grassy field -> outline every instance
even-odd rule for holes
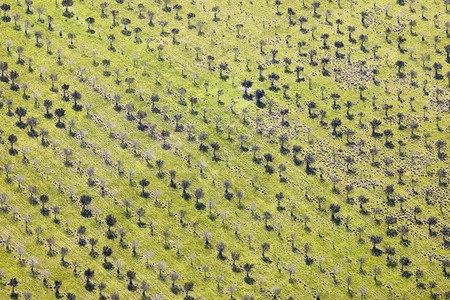
[[[9,0],[1,3],[0,40],[0,108],[0,298],[39,299],[272,299],[408,299],[450,299],[448,148],[450,133],[450,34],[449,9],[444,1],[324,1],[320,2],[212,1],[124,1],[40,1]]]

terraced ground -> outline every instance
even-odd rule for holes
[[[450,3],[443,1],[254,1],[124,1],[9,1],[1,2],[0,97],[0,298],[39,299],[313,299],[396,299],[450,299],[448,154],[450,95]]]

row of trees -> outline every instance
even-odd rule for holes
[[[177,125],[177,127],[178,127],[178,126]],[[268,155],[268,157],[269,157],[269,156]]]

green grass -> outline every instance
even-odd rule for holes
[[[262,1],[249,3],[203,3],[182,1],[181,20],[175,19],[175,12],[163,12],[164,3],[145,3],[155,14],[153,28],[147,25],[149,19],[139,19],[137,4],[111,2],[103,19],[99,7],[88,1],[78,2],[68,10],[75,15],[68,19],[62,15],[64,8],[39,1],[33,4],[34,15],[26,14],[26,4],[7,1],[11,6],[10,16],[17,12],[32,24],[28,35],[14,29],[14,21],[2,23],[1,44],[12,39],[10,54],[2,45],[1,60],[19,73],[17,84],[29,84],[28,96],[37,91],[41,96],[36,106],[33,97],[22,99],[23,90],[13,91],[3,82],[1,129],[2,178],[0,191],[9,194],[8,210],[0,213],[2,225],[1,240],[11,237],[11,252],[1,247],[0,267],[7,274],[0,289],[1,298],[9,298],[10,289],[5,283],[15,276],[19,281],[18,292],[31,291],[35,298],[55,298],[54,280],[62,280],[61,295],[72,293],[79,298],[98,298],[98,288],[91,292],[84,288],[86,268],[96,270],[92,282],[108,284],[102,294],[118,293],[122,299],[141,299],[142,290],[128,291],[125,274],[129,269],[136,272],[136,286],[145,280],[151,284],[147,296],[161,294],[167,299],[183,299],[182,284],[194,281],[193,298],[229,299],[228,286],[237,285],[235,297],[240,299],[247,294],[259,299],[273,298],[272,287],[281,287],[281,298],[303,299],[319,296],[324,299],[360,297],[360,288],[368,287],[368,299],[383,299],[391,297],[430,298],[429,281],[436,281],[435,297],[445,298],[448,279],[442,271],[442,260],[449,260],[440,230],[448,225],[448,187],[438,184],[437,169],[448,169],[448,160],[437,158],[436,140],[449,141],[448,86],[445,78],[436,80],[432,69],[422,68],[421,53],[430,53],[429,67],[435,62],[442,63],[441,75],[449,71],[444,48],[448,43],[444,22],[448,14],[443,3],[415,3],[414,12],[393,2],[387,18],[383,9],[387,2],[359,4],[342,0],[342,9],[335,3],[323,2],[317,11],[322,17],[314,17],[311,3],[281,3],[279,16],[276,5]],[[28,117],[38,117],[37,130],[47,129],[49,146],[43,147],[40,137],[33,138],[16,126],[17,116],[7,116],[6,99],[15,101],[11,108],[25,107]],[[408,256],[412,262],[405,270],[414,272],[410,278],[401,277],[400,264],[390,269],[386,264],[386,255],[373,256],[369,238],[373,235],[382,236],[381,251],[387,246],[396,247],[395,260]],[[199,151],[200,141],[188,141],[186,130],[176,133],[173,115],[183,113],[180,124],[193,126],[195,136],[204,131],[208,134],[207,145],[218,141],[220,161],[213,161],[211,146],[207,152]],[[314,153],[317,175],[308,175],[303,164],[296,166],[291,153],[282,155],[278,138],[283,132],[289,136],[286,147],[303,146],[298,156],[302,161],[307,152]],[[134,116],[140,109],[148,114],[143,123],[156,125],[155,134],[137,129],[139,122],[127,120],[127,112],[114,110],[113,93],[122,94],[121,104],[134,103]],[[36,185],[38,195],[49,194],[48,207],[56,205],[61,208],[58,224],[29,201],[28,185]],[[46,242],[37,243],[35,233],[26,233],[24,218],[32,216],[31,229],[42,227],[41,240],[55,238],[55,250],[68,247],[67,266],[61,265],[61,255],[49,256]],[[257,157],[272,153],[274,174],[264,172],[264,161],[259,164],[252,162],[252,152],[240,150],[240,135],[248,136],[243,146],[260,145]],[[245,99],[240,84],[245,79],[253,81],[252,90],[265,89],[264,110]],[[343,121],[337,132],[349,127],[355,132],[352,141],[366,140],[362,155],[356,144],[346,144],[345,136],[334,137],[330,123],[336,117]],[[69,94],[76,90],[82,94],[81,104],[92,103],[90,112],[72,110],[73,101],[62,101],[62,83],[70,84]],[[399,219],[392,229],[407,225],[409,246],[402,245],[400,235],[389,237],[384,219],[391,214]],[[134,32],[129,36],[122,35],[123,25],[112,26],[112,9],[120,10],[117,20],[130,18],[129,31],[140,26],[142,43],[135,43]],[[252,286],[244,282],[245,271],[232,272],[231,250],[241,253],[236,265],[255,264],[251,276],[256,281]],[[374,118],[381,120],[377,133],[389,128],[393,131],[393,150],[384,146],[384,137],[372,138],[369,122]],[[44,99],[53,100],[52,114],[56,108],[64,108],[66,129],[56,128],[56,117],[45,119]],[[110,213],[118,219],[112,231],[127,230],[124,248],[117,239],[108,239],[105,218]],[[90,257],[90,245],[79,247],[77,229],[82,225],[86,227],[85,239],[96,238],[99,258]],[[216,205],[211,219],[208,209],[196,210],[194,192],[200,186],[205,193],[202,203],[214,198]],[[79,197],[84,194],[92,196],[91,211],[100,210],[99,219],[82,217]],[[417,88],[397,75],[396,60],[406,61],[404,71],[417,70]],[[395,195],[408,198],[401,212],[399,204],[388,206],[384,189],[387,184],[394,184]],[[357,26],[352,36],[367,35],[366,52],[348,41],[348,25]],[[35,257],[39,262],[34,275],[25,263],[19,264],[18,246],[26,247],[25,260]],[[189,11],[197,14],[190,24],[205,20],[204,36],[188,28],[186,15]],[[400,111],[405,115],[404,126],[416,121],[420,125],[414,139],[409,128],[398,130],[397,115]],[[320,116],[309,119],[307,101],[316,101],[315,113],[327,109],[326,124],[320,124]],[[172,35],[162,36],[158,20],[169,20],[166,32],[178,27],[177,45],[172,44]],[[114,252],[108,259],[115,267],[111,270],[103,269],[102,246],[110,246]],[[298,41],[306,41],[302,54],[316,48],[315,66],[309,63],[309,56],[298,56]],[[48,30],[48,22],[39,23],[36,7],[45,5],[44,15],[51,15],[53,31]],[[317,27],[314,40],[310,32],[302,34],[297,20],[301,15],[309,18],[303,28]],[[341,225],[336,225],[331,219],[330,204],[340,204]],[[181,273],[178,296],[171,291],[170,272]],[[16,156],[8,155],[8,136],[13,133],[18,137]],[[149,180],[149,198],[141,197],[138,183],[143,177]],[[394,176],[385,176],[382,157],[391,157]],[[418,288],[414,273],[416,268],[424,271],[425,290]],[[358,195],[368,196],[367,215],[359,213]],[[438,217],[434,235],[429,235],[426,221],[429,216]],[[335,57],[334,41],[344,41],[343,60]],[[271,91],[268,74],[277,72],[279,91]],[[191,182],[188,201],[182,197],[181,181],[186,179]],[[354,204],[346,203],[344,186],[352,183]],[[223,181],[232,180],[232,200],[225,199]],[[150,97],[154,93],[162,98],[156,105],[162,113],[152,113]],[[228,61],[227,81],[220,78],[217,65]],[[369,150],[378,147],[379,168],[372,166]],[[311,243],[313,263],[306,265],[304,243]],[[355,157],[354,172],[346,173],[345,156]],[[224,241],[226,260],[218,259],[215,245]],[[144,207],[146,228],[139,227],[136,211]],[[164,279],[159,278],[156,264],[159,260],[167,263]],[[163,150],[162,130],[168,130],[171,150]],[[71,167],[65,166],[63,148],[72,148]],[[262,216],[267,210],[274,216],[268,222],[275,229],[267,231]],[[397,48],[396,40],[399,33],[406,37],[403,55]],[[24,47],[24,66],[16,64],[18,45]],[[280,110],[288,108],[289,127],[282,126]],[[52,73],[58,74],[58,93],[50,91]],[[95,185],[89,185],[86,169],[95,167]],[[340,93],[339,109],[332,109],[331,93]],[[155,160],[164,160],[164,178],[159,178]],[[414,206],[421,206],[421,225],[414,223]],[[34,31],[43,31],[42,47],[35,46]],[[292,58],[291,73],[284,73],[283,57]],[[204,246],[203,232],[212,233],[211,250]],[[296,25],[290,26],[286,10],[294,8]],[[346,100],[351,100],[353,119],[345,118]],[[153,251],[152,267],[146,267],[144,251]],[[265,254],[271,262],[262,260],[261,245],[270,242],[270,249]],[[326,68],[331,76],[323,76],[320,58],[330,59]],[[370,12],[366,29],[361,24],[361,10]],[[398,184],[397,168],[405,168],[404,185]],[[127,93],[127,77],[133,77],[135,94]],[[180,105],[178,89],[184,87],[187,106]],[[176,170],[176,188],[170,187],[169,170]],[[86,17],[94,17],[93,34],[87,32]],[[189,97],[197,97],[196,114],[191,114]],[[104,76],[103,58],[110,60],[110,76]],[[4,163],[12,164],[11,181],[6,180]],[[416,19],[415,36],[410,35],[407,21]],[[208,70],[207,55],[213,55],[216,71]],[[304,67],[300,75],[306,80],[296,83],[296,65]],[[278,172],[280,162],[287,166],[282,175],[288,182],[281,182]],[[328,49],[321,49],[323,33],[329,33]],[[332,174],[342,179],[336,186],[340,193],[333,192]],[[127,215],[123,201],[126,197],[131,200],[131,215]],[[278,211],[275,195],[282,191],[285,196]],[[392,27],[391,44],[385,41],[385,27]],[[149,167],[143,157],[148,149],[154,153]],[[28,163],[23,162],[21,147],[29,147]],[[116,272],[116,259],[125,262],[119,278]],[[277,48],[279,64],[273,64],[270,50]],[[115,34],[114,51],[109,50],[108,34]],[[370,72],[378,68],[379,86],[375,85]],[[296,252],[291,249],[291,233],[297,233]],[[382,267],[377,282],[372,278],[375,265]],[[129,147],[122,147],[118,135],[124,132]],[[264,64],[264,81],[259,81],[258,64]],[[404,156],[399,155],[398,139],[405,141]],[[134,239],[140,243],[135,257],[132,253],[131,244]],[[43,285],[43,270],[49,270],[49,285]],[[384,114],[383,104],[393,104],[387,119]],[[69,135],[68,122],[75,120],[74,136]],[[217,23],[210,8],[220,5]],[[236,194],[240,189],[245,195],[240,208]],[[420,5],[427,5],[426,20],[421,18]],[[424,199],[427,188],[434,191],[428,204]],[[434,36],[440,36],[439,53],[434,49]],[[232,141],[227,140],[227,125],[233,126]],[[360,272],[358,258],[365,256],[364,272]],[[57,64],[57,48],[62,48],[62,65]],[[165,249],[164,231],[170,232],[169,247]],[[45,39],[52,39],[51,54],[46,51]],[[127,174],[130,169],[137,172],[131,185]],[[330,24],[325,23],[325,9],[331,9]],[[80,262],[78,275],[73,273],[73,260]],[[298,269],[289,281],[288,265]],[[263,56],[259,51],[259,40],[266,41]],[[331,273],[333,266],[339,269],[335,284]],[[25,175],[20,190],[15,175]],[[311,217],[306,231],[302,219],[303,215]],[[341,34],[336,33],[336,21],[342,19]],[[33,58],[33,72],[28,71],[27,58]],[[428,95],[423,94],[421,84],[426,78]],[[180,210],[187,211],[183,226],[180,222]],[[346,279],[352,277],[351,293],[347,292]],[[381,46],[375,59],[371,50],[374,45]],[[219,274],[225,278],[218,290],[216,278]],[[288,97],[283,97],[283,84],[289,84]],[[444,91],[438,102],[435,95],[436,87]],[[318,197],[325,197],[322,210],[318,210]],[[163,45],[162,59],[158,59],[157,45]],[[120,83],[116,83],[115,69],[121,69]],[[221,117],[220,131],[216,131],[215,117]],[[203,121],[202,107],[208,109],[207,122]],[[359,127],[359,112],[364,112],[363,127]],[[200,176],[199,162],[207,163],[204,172]],[[109,133],[108,122],[114,122],[113,137]],[[154,191],[160,191],[159,204],[155,204]],[[97,67],[93,63],[92,50],[97,51]],[[106,180],[105,192],[100,191],[100,180]],[[84,147],[79,130],[87,132]],[[367,87],[360,100],[358,86]],[[220,105],[217,100],[218,90],[224,91]],[[42,65],[47,70],[40,80],[39,69]],[[202,268],[206,264],[210,269],[205,279]],[[75,34],[72,48],[67,33]],[[441,117],[440,130],[436,127],[436,115]],[[75,189],[74,200],[70,199],[69,187]],[[438,26],[433,25],[433,16],[438,13]],[[357,228],[365,229],[360,242]],[[428,120],[423,118],[423,108],[426,104]],[[123,161],[122,174],[118,170],[118,160]],[[237,37],[236,24],[244,24]],[[405,13],[398,26],[396,15]],[[426,148],[424,133],[431,134]],[[155,222],[154,235],[150,229],[149,222]],[[147,37],[153,38],[148,49],[145,41]],[[407,51],[412,47],[416,49],[412,58]],[[198,61],[194,47],[201,47]],[[399,88],[403,102],[396,101]],[[415,97],[412,110],[409,103],[410,97]],[[191,267],[190,254],[197,256]],[[373,208],[380,208],[380,213],[374,216]],[[413,193],[411,179],[417,180]],[[199,74],[195,85],[192,73]],[[62,189],[58,189],[58,179],[62,179]],[[19,209],[13,218],[12,207]],[[245,124],[243,109],[248,110]],[[235,235],[235,223],[241,227]],[[177,243],[183,244],[178,255]],[[190,40],[185,50],[184,39]],[[296,92],[301,95],[296,105]],[[349,227],[343,226],[348,216]],[[371,107],[374,95],[376,108]],[[166,82],[172,82],[170,92]]]

